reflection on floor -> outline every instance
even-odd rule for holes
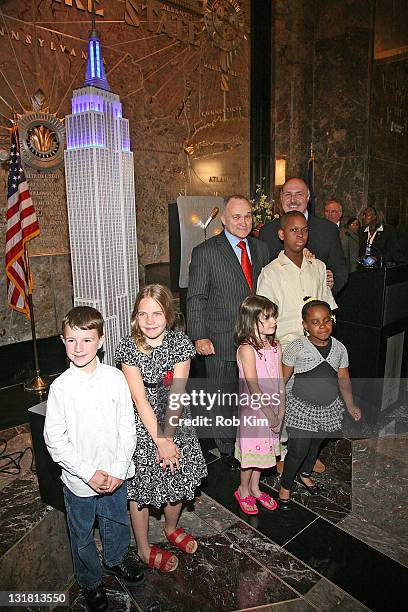
[[[163,541],[163,518],[159,515],[150,518],[151,541],[176,552],[180,559],[179,570],[169,575],[146,569],[145,586],[136,588],[127,587],[115,578],[105,577],[112,610],[142,612],[228,612],[250,610],[285,612],[313,610],[359,611],[369,609],[380,612],[405,610],[408,592],[408,528],[407,515],[408,437],[404,423],[406,412],[387,416],[388,437],[332,441],[322,450],[322,458],[327,466],[326,472],[317,478],[324,488],[323,496],[313,497],[299,489],[294,491],[293,511],[287,512],[261,510],[257,517],[249,517],[241,513],[233,495],[239,479],[239,472],[229,472],[213,452],[211,442],[203,444],[210,475],[195,503],[185,507],[180,524],[197,537],[200,547],[195,555],[183,555]],[[5,587],[8,554],[13,553],[13,571],[19,573],[16,551],[28,551],[24,542],[29,531],[31,545],[39,559],[47,546],[48,573],[43,571],[41,588],[53,590],[61,576],[61,561],[65,535],[62,513],[42,505],[28,450],[21,458],[21,474],[1,473],[1,467],[5,465],[4,454],[13,456],[30,445],[29,427],[22,426],[0,432],[0,439],[7,439],[7,447],[0,458],[0,590]],[[85,610],[84,600],[73,579],[67,585],[71,610]],[[272,472],[265,475],[262,486],[276,497],[279,483],[276,474]],[[54,525],[54,533],[46,522],[50,516]],[[21,576],[25,576],[24,561],[21,557]],[[64,570],[69,577],[70,569],[66,563]],[[137,556],[133,544],[130,555]]]

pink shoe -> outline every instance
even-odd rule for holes
[[[247,497],[243,498],[240,497],[238,490],[234,491],[234,495],[239,505],[241,510],[246,514],[251,515],[255,515],[259,513],[258,509],[256,506],[256,499],[252,496],[248,495]],[[255,507],[253,510],[248,510],[244,508],[243,504],[247,504]]]
[[[276,501],[268,494],[262,491],[262,495],[255,499],[266,509],[272,511],[276,509],[278,505]]]

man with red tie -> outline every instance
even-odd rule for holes
[[[213,388],[237,390],[238,375],[236,361],[236,348],[234,342],[234,330],[239,308],[244,299],[256,290],[258,277],[262,269],[269,261],[269,252],[266,244],[249,235],[252,228],[252,210],[250,202],[244,197],[239,195],[231,195],[225,199],[224,206],[220,217],[225,231],[193,248],[190,266],[187,300],[187,330],[190,337],[194,340],[197,353],[205,356],[207,376]],[[235,438],[232,432],[220,427],[213,429],[214,438],[223,460],[230,468],[235,467],[234,452]],[[225,416],[233,413],[225,408]]]

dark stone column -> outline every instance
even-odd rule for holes
[[[314,47],[314,28],[316,4],[314,0],[274,0],[273,5],[273,51],[274,55],[273,78],[274,85],[272,119],[274,139],[275,157],[286,157],[287,162],[286,177],[296,176],[305,177],[308,157],[312,140],[313,75]]]
[[[339,199],[343,206],[345,215],[360,213],[366,204],[368,188],[369,125],[370,105],[371,71],[373,51],[373,24],[375,4],[373,0],[350,0],[346,2],[327,1],[318,4],[315,38],[314,97],[313,141],[315,149],[315,186],[319,212],[329,198]]]
[[[271,162],[271,71],[272,60],[271,45],[271,5],[270,0],[251,0],[251,87],[250,122],[250,193],[252,197],[255,193],[256,185],[261,183],[263,178],[263,187],[266,193],[270,194]]]

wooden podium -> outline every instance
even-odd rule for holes
[[[335,335],[348,349],[350,361],[350,373],[357,402],[361,407],[368,422],[374,424],[381,412],[404,401],[406,393],[407,359],[408,355],[408,264],[391,267],[360,268],[351,274],[347,285],[336,299],[338,306],[336,331]]]

